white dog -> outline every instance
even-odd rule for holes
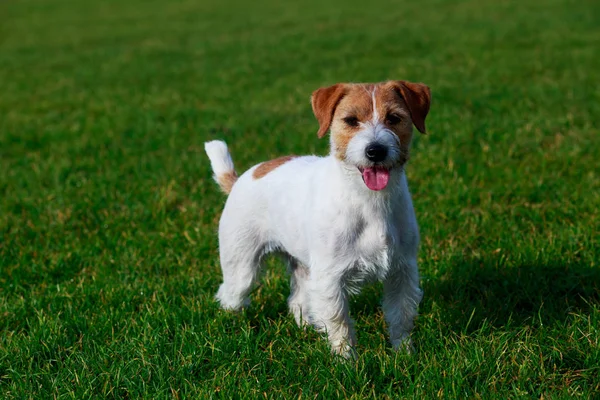
[[[204,145],[212,165],[214,177],[224,192],[229,194],[219,225],[220,258],[224,281],[216,296],[223,308],[237,310],[249,304],[248,296],[257,277],[261,259],[266,253],[277,252],[286,256],[291,274],[291,294],[288,301],[289,307],[299,325],[305,321],[327,333],[333,351],[344,356],[351,355],[356,341],[348,306],[348,296],[357,292],[366,281],[381,280],[384,286],[383,309],[393,347],[411,350],[410,334],[422,294],[417,266],[418,228],[404,170],[409,154],[413,123],[423,134],[430,103],[430,89],[422,84],[403,81],[390,81],[376,84],[339,84],[319,89],[312,94],[312,108],[320,126],[317,136],[322,137],[331,130],[331,150],[329,156],[284,157],[255,165],[238,179],[226,143],[212,140]]]

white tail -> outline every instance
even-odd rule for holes
[[[229,194],[234,184],[238,179],[233,162],[225,142],[216,140],[205,143],[205,150],[210,160],[214,175],[213,177],[224,193]]]

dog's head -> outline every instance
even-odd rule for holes
[[[363,84],[341,83],[316,90],[312,95],[311,100],[313,111],[320,125],[317,136],[322,137],[331,129],[331,153],[346,165],[358,168],[367,187],[372,190],[382,190],[387,186],[391,169],[402,168],[408,159],[414,124],[420,132],[425,133],[425,121],[430,105],[430,90],[425,84],[403,81],[390,81],[376,84]]]

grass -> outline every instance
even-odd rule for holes
[[[234,398],[238,397],[323,398],[598,398],[600,391],[600,180],[599,169],[600,65],[598,61],[600,6],[591,0],[463,1],[424,0],[417,2],[278,2],[271,0],[252,2],[11,0],[0,3],[0,391],[3,398]],[[289,289],[281,263],[272,259],[261,285],[254,291],[252,308],[237,316],[219,311],[212,297],[220,281],[216,229],[224,199],[212,181],[202,142],[218,137],[229,141],[239,171],[259,161],[286,154],[326,153],[327,143],[316,138],[317,125],[307,100],[314,88],[340,81],[375,81],[405,79],[429,83],[434,97],[426,135],[416,139],[408,172],[423,239],[419,258],[425,295],[414,335],[418,353],[411,357],[391,352],[379,304],[381,286],[370,287],[352,301],[358,332],[358,360],[346,364],[331,357],[326,342],[315,333],[298,329],[286,311],[285,298]]]

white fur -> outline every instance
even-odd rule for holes
[[[374,87],[372,92],[371,94],[373,106],[372,121],[372,122],[375,126],[377,124],[379,120],[379,116],[377,108],[376,99],[376,87]]]
[[[298,323],[307,322],[326,332],[334,352],[349,357],[356,342],[348,307],[348,295],[358,292],[363,283],[376,280],[384,282],[383,308],[393,347],[410,349],[410,333],[422,295],[417,267],[418,228],[403,168],[392,168],[388,187],[380,191],[372,191],[366,187],[357,166],[369,166],[363,154],[366,145],[374,139],[388,146],[390,163],[399,155],[398,138],[379,124],[367,124],[351,141],[348,148],[348,159],[343,162],[330,155],[326,157],[306,156],[293,159],[256,180],[252,175],[255,166],[242,175],[235,184],[227,200],[219,225],[220,255],[224,281],[216,296],[223,308],[237,310],[249,303],[248,297],[258,273],[261,257],[266,253],[276,251],[286,255],[292,279],[289,307]],[[233,165],[223,142],[210,142],[205,145],[216,174]]]
[[[214,141],[206,142],[204,148],[210,160],[212,169],[214,173],[214,178],[218,183],[217,176],[223,175],[234,172],[234,165],[227,147],[226,142],[215,140]]]

